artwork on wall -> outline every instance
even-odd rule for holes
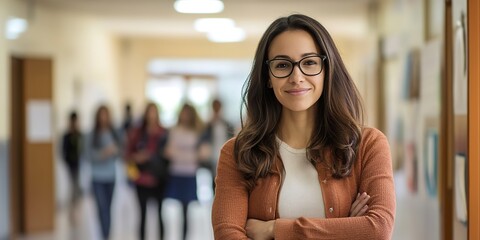
[[[403,81],[402,92],[402,100],[414,100],[419,98],[420,90],[420,51],[417,49],[413,49],[409,51],[409,52],[406,58],[405,67],[405,76]]]
[[[425,180],[425,184],[428,195],[432,197],[436,197],[437,193],[437,189],[438,183],[437,179],[438,175],[438,133],[436,128],[426,127],[425,141],[424,146],[424,150],[423,165]]]
[[[414,142],[410,142],[405,143],[405,169],[407,180],[407,186],[408,190],[412,193],[416,193],[417,191],[417,175],[418,175],[417,171],[417,167],[416,146]]]
[[[456,216],[459,221],[464,224],[467,224],[467,189],[468,175],[467,160],[465,154],[461,153],[457,153],[455,156],[455,180],[454,178],[455,200]]]
[[[426,12],[425,17],[426,27],[425,36],[426,40],[429,40],[433,38],[440,37],[442,33],[443,29],[444,17],[443,12],[444,14],[444,1],[442,0],[426,0]]]
[[[454,108],[454,115],[463,115],[467,114],[468,89],[467,72],[467,63],[466,56],[467,58],[466,43],[465,20],[465,16],[462,11],[458,20],[456,21],[455,26],[453,39],[454,41],[454,49],[453,53],[454,57],[453,66],[453,74]]]

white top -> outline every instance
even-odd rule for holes
[[[289,146],[284,142],[277,138],[280,148],[279,147],[280,154],[285,170],[283,181],[279,196],[278,207],[280,218],[288,218],[292,219],[302,217],[325,218],[325,211],[322,193],[317,171],[313,165],[308,160],[306,156],[306,149],[295,149]]]
[[[177,176],[195,176],[199,164],[198,161],[197,150],[198,136],[196,132],[182,127],[173,127],[170,131],[168,137],[167,149],[170,154],[170,173]]]

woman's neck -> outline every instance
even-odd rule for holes
[[[315,115],[313,111],[291,112],[293,111],[282,111],[282,114],[277,134],[280,139],[291,147],[300,149],[308,146],[310,140],[314,125]]]

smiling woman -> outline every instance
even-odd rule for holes
[[[278,19],[271,24],[260,40],[250,75],[245,84],[244,101],[246,108],[246,120],[242,122],[242,128],[237,137],[226,143],[222,149],[217,170],[216,191],[212,214],[215,239],[391,239],[395,212],[395,198],[390,151],[386,137],[378,130],[363,125],[363,112],[360,96],[329,33],[319,22],[305,15],[296,14]]]

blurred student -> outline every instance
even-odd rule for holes
[[[216,169],[221,149],[225,142],[234,136],[234,127],[223,117],[222,112],[222,102],[218,99],[214,99],[212,103],[212,118],[207,124],[200,138],[199,150],[199,154],[203,166],[207,167],[211,172],[214,179],[216,175]]]
[[[124,132],[127,132],[134,127],[133,118],[134,120],[133,115],[130,103],[126,103],[124,107],[124,117],[122,125],[122,130],[123,128]]]
[[[124,105],[124,112],[123,121],[121,125],[122,135],[121,133],[122,139],[122,151],[123,149],[122,155],[126,155],[126,152],[128,148],[128,144],[129,136],[131,135],[134,128],[134,119],[131,106],[129,102]],[[134,162],[132,161],[126,161],[125,164],[126,176],[127,182],[129,187],[134,187],[134,182],[138,175],[137,167],[136,167]]]
[[[146,209],[148,200],[153,199],[157,201],[158,205],[158,212],[160,240],[164,234],[164,229],[162,219],[162,204],[164,196],[165,183],[167,172],[167,161],[163,156],[163,151],[167,135],[167,131],[160,124],[158,108],[155,104],[149,103],[146,108],[143,116],[141,124],[138,128],[134,128],[129,136],[127,143],[126,156],[127,161],[134,164],[138,172],[134,180],[141,214],[140,222],[139,235],[140,240],[145,240]]]
[[[88,137],[85,145],[86,149],[86,157],[91,163],[92,186],[95,199],[97,206],[101,229],[103,239],[108,239],[110,234],[111,216],[111,206],[115,183],[116,174],[115,167],[116,162],[120,155],[121,141],[117,133],[114,129],[111,120],[109,110],[106,106],[102,105],[96,111],[94,128],[92,132]]]
[[[184,224],[183,225],[183,238],[186,238],[188,220],[187,219],[188,206],[191,201],[197,200],[196,172],[199,166],[199,159],[197,150],[200,133],[202,129],[202,123],[194,107],[188,104],[184,104],[178,116],[178,123],[169,132],[165,153],[167,157],[171,161],[169,169],[169,178],[167,182],[166,197],[180,201],[183,207]]]
[[[75,208],[81,195],[81,190],[79,182],[79,169],[80,159],[82,148],[82,134],[79,129],[78,124],[78,117],[76,112],[72,111],[69,116],[68,130],[64,134],[62,140],[62,155],[67,167],[71,183],[72,190],[72,194],[69,209],[70,220],[73,221],[75,217],[74,214]]]

